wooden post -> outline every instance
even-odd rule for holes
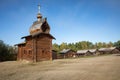
[[[37,53],[36,46],[36,40],[37,39],[33,38],[33,62],[34,62],[38,61],[36,59],[36,53],[37,55],[36,51]]]
[[[52,52],[52,39],[50,39],[50,60],[53,60],[52,55],[53,55]]]

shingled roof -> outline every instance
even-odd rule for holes
[[[59,52],[63,54],[64,54],[71,50],[72,49],[63,49],[63,50]]]
[[[97,49],[89,49],[89,51],[93,53],[97,51]]]
[[[117,48],[115,47],[111,47],[109,48],[100,48],[99,51],[111,51]]]
[[[79,50],[78,49],[77,54],[84,54],[88,52],[90,50]]]
[[[25,42],[21,42],[23,43],[15,44],[15,46],[21,45],[25,45],[27,43]]]

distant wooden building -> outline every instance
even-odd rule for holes
[[[60,51],[60,58],[69,58],[76,57],[76,54],[75,56],[76,52],[70,49],[62,49],[64,50]]]
[[[81,56],[89,56],[93,54],[88,50],[78,50],[76,54],[78,57]]]
[[[97,56],[95,55],[100,55],[100,53],[98,49],[89,49],[89,51],[91,54]]]
[[[25,42],[17,44],[18,48],[18,51],[17,60],[26,60],[35,62],[40,61],[47,60],[51,60],[53,59],[52,50],[52,39],[56,39],[49,33],[50,31],[50,27],[48,23],[46,18],[42,18],[42,16],[40,12],[37,14],[37,21],[35,21],[32,25],[29,30],[30,34],[30,35],[22,37],[22,39],[25,39]],[[40,9],[40,6],[39,7]]]
[[[78,57],[83,56],[85,56],[85,54],[89,51],[87,50],[78,50],[76,53],[77,58]]]
[[[111,48],[111,53],[114,54],[120,54],[120,52],[119,48],[115,47],[111,47],[110,50]]]
[[[111,50],[107,48],[101,48],[99,49],[98,49],[101,55],[104,54],[110,54]]]
[[[112,47],[108,48],[100,48],[99,50],[100,54],[116,54],[120,53],[119,49],[115,47]]]

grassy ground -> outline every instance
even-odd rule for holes
[[[87,58],[68,59],[62,59],[51,61],[46,61],[35,63],[29,63],[13,61],[5,62],[1,62],[0,65],[0,80],[119,80],[120,78],[120,56],[112,55],[106,55],[108,56],[103,56]]]

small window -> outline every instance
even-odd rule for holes
[[[46,51],[42,50],[42,54],[43,53]]]
[[[29,50],[29,54],[32,54],[32,52],[33,51]]]
[[[26,50],[24,50],[24,54],[26,54]]]

